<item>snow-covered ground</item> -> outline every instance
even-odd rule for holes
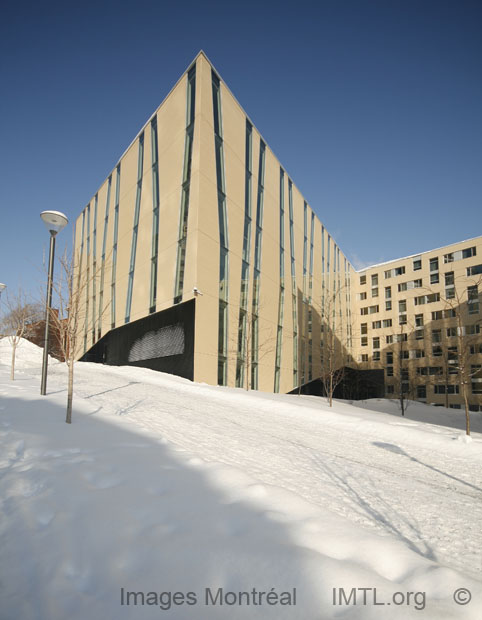
[[[28,343],[21,344],[16,382],[8,380],[9,345],[0,340],[0,619],[5,620],[108,620],[164,617],[179,620],[274,618],[300,620],[343,618],[480,618],[482,614],[482,435],[475,431],[469,444],[463,440],[463,412],[412,404],[404,419],[387,400],[354,404],[336,401],[332,410],[319,398],[255,393],[198,384],[145,369],[77,364],[73,424],[65,425],[66,369],[56,361],[50,364],[47,397],[39,396],[40,350]],[[454,601],[454,592],[462,587],[471,591],[472,602],[461,606]],[[472,429],[482,431],[481,414],[472,415]],[[469,595],[459,590],[460,602]]]

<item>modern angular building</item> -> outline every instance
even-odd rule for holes
[[[325,228],[202,51],[136,137],[77,220],[75,230],[76,282],[82,297],[78,358],[112,364],[132,364],[169,372],[200,382],[287,393],[302,386],[308,391],[334,366],[347,369],[342,393],[356,394],[348,384],[372,373],[371,394],[395,394],[396,363],[385,363],[392,343],[383,339],[403,327],[407,336],[422,311],[415,300],[426,288],[445,284],[445,253],[463,257],[453,263],[455,290],[466,290],[466,283],[480,277],[481,239],[419,256],[421,268],[412,276],[414,257],[356,272]],[[438,403],[441,394],[420,389],[426,375],[413,371],[417,382],[398,381],[397,386],[415,385],[418,397]],[[481,315],[473,312],[477,293],[471,288],[468,323],[477,325]],[[439,282],[432,279],[430,258],[440,258]],[[418,345],[407,352],[414,368],[419,366]],[[471,405],[482,406],[475,379]],[[427,328],[433,317],[424,315],[425,339],[436,328]],[[445,304],[441,297],[429,310],[444,312]],[[384,295],[392,284],[392,308],[385,304]],[[400,267],[406,271],[389,279],[385,274]],[[482,356],[477,349],[472,362],[481,364]],[[441,318],[441,329],[448,329],[450,319]],[[435,350],[425,341],[424,350],[432,356]]]

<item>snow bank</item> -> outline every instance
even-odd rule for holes
[[[465,430],[465,409],[454,409],[430,405],[416,401],[408,400],[404,418],[410,420],[426,423],[445,426],[461,430]],[[353,406],[372,411],[378,411],[387,414],[394,415],[401,418],[401,412],[398,400],[386,399],[369,399],[364,401],[349,401]],[[470,412],[471,431],[482,433],[482,412]]]
[[[387,618],[386,604],[391,618],[429,618],[479,618],[482,610],[480,551],[482,438],[475,433],[471,445],[455,441],[461,433],[337,403],[332,411],[319,399],[256,394],[193,384],[185,380],[137,368],[110,368],[88,364],[77,364],[73,425],[65,425],[65,367],[59,363],[50,370],[48,396],[38,396],[38,380],[25,375],[13,383],[0,366],[0,531],[2,618],[29,620],[131,619],[157,617],[181,620],[272,618],[276,619]],[[472,591],[472,603],[457,606],[452,594],[461,588]],[[352,588],[369,588],[365,606],[361,589],[354,606]]]
[[[37,369],[41,372],[43,352],[43,348],[36,345],[22,338],[17,346],[16,353],[15,370],[21,372],[27,370],[31,371]],[[0,366],[11,366],[12,346],[8,337],[0,339]],[[61,363],[49,355],[49,365],[55,365]]]

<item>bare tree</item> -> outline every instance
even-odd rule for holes
[[[93,307],[89,309],[89,296],[95,282],[99,277],[100,267],[94,272],[82,268],[82,257],[80,253],[70,258],[65,253],[60,259],[60,274],[54,284],[54,289],[58,310],[50,314],[51,323],[59,334],[60,345],[64,359],[68,369],[68,388],[66,418],[66,423],[72,423],[72,411],[75,363],[79,356],[83,345],[82,328],[84,328],[84,333],[92,333],[106,311],[109,304],[101,307],[102,300],[99,300],[99,307]]]
[[[400,326],[399,332],[396,336],[398,341],[397,351],[398,355],[398,374],[396,382],[399,406],[402,416],[405,416],[405,412],[408,406],[409,398],[411,394],[410,383],[410,376],[409,357],[410,353],[407,347],[404,347],[404,343],[407,342],[408,335],[405,329],[405,324],[401,323]]]
[[[1,328],[2,334],[8,338],[12,348],[10,379],[15,380],[15,367],[17,347],[23,338],[27,338],[32,333],[33,325],[42,319],[42,308],[40,304],[28,301],[26,296],[20,288],[17,293],[13,294],[8,291],[5,303],[7,310],[1,322]]]
[[[446,352],[447,358],[446,363],[447,367],[445,379],[446,404],[448,403],[447,396],[449,384],[448,380],[449,368],[456,369],[457,383],[464,405],[466,425],[466,434],[470,435],[469,387],[473,377],[479,373],[479,365],[472,365],[470,360],[471,348],[480,342],[481,323],[480,314],[480,288],[482,281],[482,277],[474,278],[461,277],[453,279],[452,285],[445,287],[445,294],[437,293],[444,304],[445,308],[443,312],[445,317],[451,320],[451,325],[455,327],[455,335],[457,344],[456,352]]]
[[[347,331],[347,318],[343,319],[343,314],[341,311],[345,286],[335,286],[333,290],[324,291],[322,296],[320,310],[321,332],[320,352],[321,370],[321,377],[324,393],[331,408],[333,404],[333,396],[337,387],[344,379],[346,366],[349,360],[348,349],[346,345]]]

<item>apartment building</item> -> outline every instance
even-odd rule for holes
[[[208,59],[201,51],[156,111],[144,125],[75,222],[75,285],[80,295],[77,358],[111,364],[130,364],[172,373],[200,382],[279,392],[318,390],[329,369],[348,368],[337,395],[356,397],[361,376],[371,375],[371,394],[395,396],[401,391],[410,397],[437,404],[461,405],[462,397],[457,386],[462,338],[467,345],[470,407],[481,409],[480,377],[481,351],[479,298],[482,257],[481,238],[356,272]]]
[[[353,284],[358,327],[354,345],[353,355],[360,368],[376,368],[383,369],[385,396],[397,397],[402,393],[412,399],[455,408],[463,406],[463,389],[461,385],[461,374],[466,379],[468,404],[473,411],[482,411],[482,347],[480,293],[482,288],[482,236],[427,252],[372,266],[356,273]]]

